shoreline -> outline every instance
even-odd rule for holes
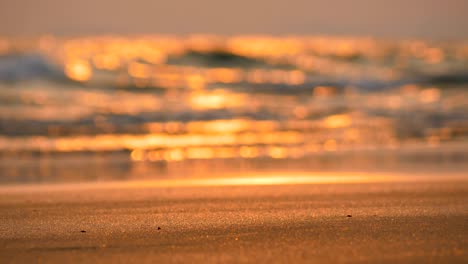
[[[318,172],[291,172],[269,173],[255,172],[230,175],[226,177],[175,177],[158,179],[130,180],[90,181],[65,183],[61,182],[10,184],[0,185],[0,194],[28,192],[40,192],[49,191],[59,192],[65,190],[74,190],[78,191],[95,190],[118,189],[159,188],[200,187],[246,186],[296,185],[337,184],[356,184],[379,183],[407,183],[430,182],[468,182],[468,178],[465,172],[453,172],[447,173],[442,177],[438,176],[439,172],[374,172],[370,171],[356,172],[346,172],[340,171],[334,172],[320,171]]]

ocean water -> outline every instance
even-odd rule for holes
[[[19,183],[110,180],[229,174],[247,171],[276,172],[280,171],[393,170],[410,167],[414,170],[431,167],[446,171],[455,170],[468,161],[468,42],[459,41],[384,40],[368,38],[239,36],[230,37],[198,35],[185,37],[167,36],[102,36],[67,38],[49,36],[27,39],[0,38],[0,184]]]

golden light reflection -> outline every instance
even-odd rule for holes
[[[9,192],[54,191],[58,191],[100,189],[129,189],[187,187],[243,186],[260,186],[283,185],[299,185],[334,184],[332,183],[347,184],[378,183],[383,182],[417,182],[423,180],[435,180],[428,177],[416,177],[403,174],[394,173],[390,174],[380,173],[329,173],[325,172],[309,173],[285,172],[278,172],[276,173],[263,173],[260,175],[257,173],[244,173],[240,175],[231,175],[228,177],[206,178],[183,178],[137,181],[103,182],[99,183],[61,184],[34,186],[6,186],[0,187],[2,192],[6,193]],[[452,179],[459,179],[455,175]]]
[[[259,154],[259,149],[255,147],[244,146],[240,148],[239,153],[241,157],[246,158],[253,158],[258,156]]]
[[[170,161],[180,161],[184,159],[184,153],[181,149],[175,148],[177,149],[173,149],[164,153],[164,159]],[[161,158],[157,155],[156,157],[153,157],[153,160],[158,160],[156,159]],[[151,154],[155,152],[150,152],[150,161],[151,159]],[[188,154],[189,159],[190,158],[190,154]]]
[[[92,75],[92,70],[89,64],[86,60],[76,59],[78,60],[73,60],[67,63],[65,67],[65,73],[70,79],[78,81],[86,81],[90,79]]]
[[[417,139],[428,146],[438,146],[446,141],[466,137],[466,122],[442,120],[439,128],[432,128],[433,122],[420,118],[420,124],[414,124],[402,117],[402,111],[409,111],[416,116],[449,116],[454,112],[457,116],[467,108],[464,99],[447,89],[426,84],[416,80],[421,76],[436,77],[445,73],[464,73],[468,56],[468,46],[443,44],[414,40],[395,42],[365,38],[327,37],[305,37],[242,36],[226,37],[207,35],[186,36],[145,36],[133,37],[104,36],[100,37],[68,38],[45,36],[38,40],[38,49],[50,59],[51,64],[61,66],[69,79],[89,83],[85,85],[73,84],[75,89],[58,89],[52,84],[45,93],[41,84],[30,84],[34,89],[0,89],[0,99],[8,103],[0,105],[1,116],[18,127],[7,125],[5,131],[20,131],[30,129],[40,136],[0,137],[0,148],[7,151],[74,152],[127,151],[133,161],[166,161],[175,162],[190,159],[243,158],[252,159],[265,157],[279,159],[300,157],[319,152],[337,152],[362,148],[398,148],[413,140],[414,134],[418,134]],[[27,50],[28,42],[16,44],[11,40],[1,38],[0,43],[0,54]],[[391,89],[369,93],[358,84],[374,80],[378,84],[404,83]],[[404,84],[408,78],[416,83]]]
[[[186,150],[187,156],[188,158],[193,159],[211,159],[215,157],[215,152],[213,148],[207,147],[191,147],[193,148],[189,148]]]
[[[285,173],[285,175],[272,175],[270,176],[252,175],[248,177],[243,176],[228,178],[196,179],[185,182],[179,182],[182,184],[186,184],[189,186],[240,186],[263,185],[285,185],[308,184],[351,183],[356,183],[379,182],[396,180],[394,179],[398,177],[392,177],[385,175],[374,175],[353,174],[351,173],[340,176],[323,174],[317,174],[309,175],[305,174]]]
[[[272,158],[279,159],[287,157],[287,149],[282,147],[273,147],[269,148],[269,154]]]
[[[189,100],[192,107],[196,109],[217,109],[229,107],[238,107],[243,105],[244,101],[244,97],[239,94],[234,94],[225,90],[216,90],[211,92],[196,92],[192,93]]]
[[[187,130],[193,133],[201,132],[210,133],[232,133],[241,132],[253,127],[252,124],[256,122],[249,122],[248,120],[236,119],[231,120],[221,120],[209,121],[189,122],[187,125]]]
[[[199,93],[197,94],[193,94],[191,98],[191,103],[194,107],[195,108],[221,108],[225,106],[228,102],[228,98],[225,95],[221,94],[207,94]]]
[[[332,115],[320,120],[292,120],[284,122],[268,120],[233,119],[219,120],[181,122],[177,121],[163,122],[153,122],[145,124],[144,129],[149,133],[140,135],[124,134],[107,134],[94,136],[46,137],[26,137],[11,139],[3,142],[1,147],[9,151],[19,151],[30,149],[49,152],[54,151],[62,152],[85,151],[107,151],[132,150],[130,154],[131,159],[135,161],[178,161],[186,159],[204,159],[240,157],[245,158],[269,157],[279,159],[302,157],[311,153],[323,151],[332,152],[350,149],[360,145],[363,141],[376,140],[389,147],[395,147],[396,138],[391,129],[385,129],[393,125],[387,118],[377,118],[371,119],[361,114],[348,114]],[[452,135],[452,131],[441,129],[428,135],[428,144],[435,145],[436,137],[447,141]],[[113,130],[112,124],[102,117],[96,117],[95,122],[100,128]],[[375,129],[382,129],[378,138],[372,139]],[[59,135],[60,129],[51,127],[50,130]]]
[[[350,116],[348,115],[343,114],[341,115],[334,115],[327,117],[324,121],[325,126],[329,128],[341,128],[350,126],[352,124],[352,120]]]
[[[460,59],[466,59],[466,48],[462,45],[450,50],[444,45],[437,45],[419,41],[404,41],[396,43],[371,38],[307,37],[240,36],[228,37],[208,35],[194,35],[186,37],[166,36],[146,36],[127,38],[108,36],[89,38],[60,39],[49,36],[41,39],[42,50],[46,51],[66,66],[72,64],[74,60],[83,60],[93,64],[98,69],[115,71],[122,67],[132,68],[129,72],[139,78],[152,78],[153,85],[166,88],[201,87],[201,79],[206,84],[216,83],[231,84],[246,81],[254,84],[267,83],[276,84],[299,85],[307,83],[307,73],[317,73],[338,78],[345,76],[352,78],[369,75],[387,80],[397,79],[400,74],[397,69],[389,69],[378,65],[386,56],[393,55],[397,58],[401,66],[407,65],[410,58],[417,58],[428,64],[439,64],[449,59],[451,54]],[[270,66],[287,65],[296,66],[295,70],[272,69],[261,67],[247,70],[243,68],[191,66],[167,63],[174,58],[181,58],[194,51],[204,54],[217,53],[230,54],[244,58],[258,59]],[[356,58],[362,58],[374,62],[373,67],[347,62]],[[134,62],[147,62],[149,72],[135,68]],[[1,39],[0,48],[8,51],[9,41]],[[331,95],[330,90],[317,89],[317,95]],[[163,66],[168,69],[161,72],[159,66]]]
[[[145,155],[144,151],[140,150],[136,150],[138,149],[131,151],[131,156],[132,160],[137,161],[142,161],[144,158],[144,153]]]

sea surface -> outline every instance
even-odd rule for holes
[[[468,163],[468,41],[387,40],[370,38],[314,36],[309,37],[237,36],[230,37],[206,35],[178,36],[106,36],[68,38],[48,36],[33,38],[0,38],[0,184],[98,181],[201,176],[236,175],[249,171],[266,174],[317,171],[419,171],[460,172]]]

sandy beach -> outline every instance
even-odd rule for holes
[[[39,1],[0,1],[0,264],[13,263],[292,263],[468,263],[468,15],[468,0],[373,1],[369,0],[265,1],[148,1],[90,1],[45,0]]]
[[[11,188],[3,186],[0,190],[0,263],[82,263],[86,262],[107,263],[217,263],[221,262],[298,263],[467,263],[468,181],[461,179],[450,180],[393,182],[341,183],[301,183],[266,185],[262,182],[251,184],[172,184],[132,184],[110,185],[106,184],[54,186],[44,185],[32,188]]]

